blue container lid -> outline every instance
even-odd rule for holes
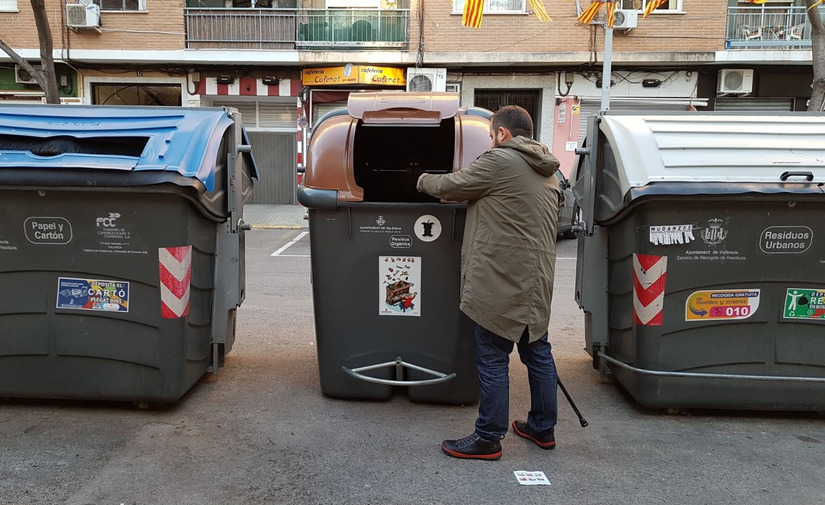
[[[200,180],[208,193],[215,188],[216,162],[222,140],[227,129],[234,123],[226,109],[207,108],[128,106],[8,105],[2,105],[0,109],[0,168],[41,168],[118,170],[134,172],[145,171],[176,172],[183,176]],[[247,153],[247,166],[257,180],[258,174],[251,153]],[[242,141],[248,144],[245,130]]]

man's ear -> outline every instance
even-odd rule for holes
[[[500,142],[505,142],[513,137],[510,131],[506,128],[502,126],[499,126],[497,133],[501,133],[502,137]]]

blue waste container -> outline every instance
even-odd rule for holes
[[[214,108],[63,106],[0,106],[0,397],[101,400],[164,403],[177,401],[207,371],[217,371],[234,340],[235,314],[244,297],[243,205],[258,175],[240,120],[235,110]]]

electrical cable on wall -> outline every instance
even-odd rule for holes
[[[419,0],[419,41],[417,53],[416,58],[415,68],[420,68],[423,64],[424,42],[424,0]]]

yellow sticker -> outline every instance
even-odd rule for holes
[[[760,289],[740,289],[738,290],[718,290],[696,291],[689,296],[686,301],[685,317],[686,321],[713,320],[739,320],[748,318],[758,309],[760,298]]]

